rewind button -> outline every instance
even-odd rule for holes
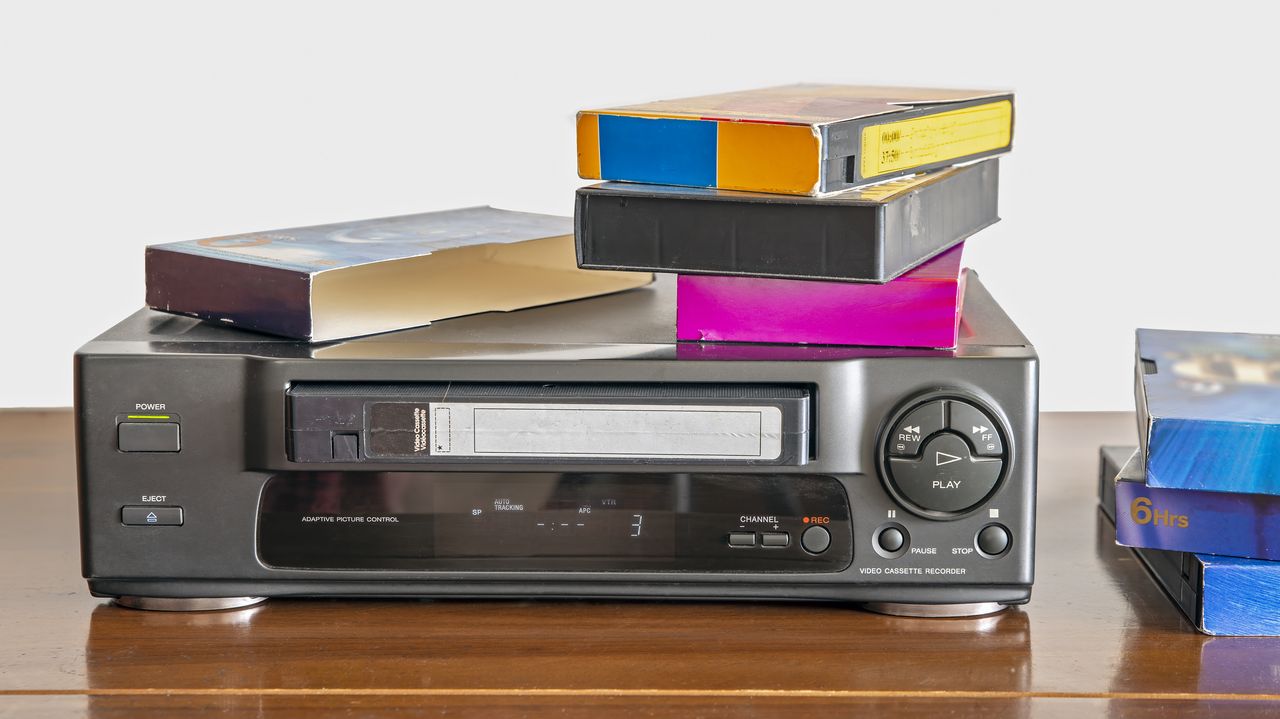
[[[901,457],[915,457],[920,455],[922,443],[929,437],[945,429],[944,410],[945,406],[943,400],[934,400],[913,410],[904,417],[892,428],[888,440],[887,452],[890,456]]]

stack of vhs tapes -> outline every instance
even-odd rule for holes
[[[610,181],[578,190],[575,231],[580,268],[677,273],[677,338],[682,340],[952,348],[957,344],[965,277],[960,262],[964,240],[997,221],[998,164],[992,157],[1012,148],[1013,96],[1003,92],[816,85],[799,85],[580,112],[577,127],[579,176]]]
[[[1103,448],[1100,494],[1102,506],[1116,526],[1118,543],[1133,548],[1200,632],[1225,635],[1280,635],[1280,476],[1280,336],[1150,330],[1137,331],[1136,395],[1140,445],[1139,449]]]

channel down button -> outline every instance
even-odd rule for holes
[[[905,498],[922,509],[945,513],[961,512],[974,506],[990,493],[999,479],[1003,464],[1001,459],[977,457],[971,452],[969,444],[957,434],[946,432],[929,439],[924,445],[921,456],[913,458],[890,457],[888,463],[892,482]]]

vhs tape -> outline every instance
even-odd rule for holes
[[[1127,546],[1273,560],[1280,560],[1280,496],[1158,488],[1145,483],[1140,461],[1134,461],[1115,477],[1117,542]]]
[[[1279,562],[1135,547],[1131,547],[1133,552],[1197,630],[1205,634],[1229,636],[1280,636],[1280,566]],[[1134,447],[1102,447],[1100,451],[1099,504],[1107,519],[1114,525],[1118,517],[1116,489],[1121,483],[1116,481],[1117,476],[1141,477],[1140,455]]]
[[[961,268],[962,243],[885,284],[829,282],[764,278],[703,275],[682,275],[677,278],[677,338],[682,340],[847,345],[890,347],[955,348],[958,338],[966,273]]]
[[[607,182],[578,189],[575,216],[575,231],[579,266],[587,269],[632,270],[854,282],[886,283],[997,221],[998,160],[990,160],[818,198]]]
[[[581,178],[804,195],[833,192],[1006,152],[1011,148],[1013,125],[1013,94],[999,91],[801,84],[579,112],[577,120],[578,167]]]
[[[384,384],[322,382],[296,384],[288,390],[290,457],[295,462],[433,463],[442,464],[510,462],[553,464],[622,461],[635,465],[683,461],[693,463],[803,465],[808,460],[810,392],[802,388],[735,384],[667,385],[659,383],[612,384],[428,383],[423,382]]]
[[[1280,336],[1250,334],[1139,329],[1137,333],[1136,392],[1139,436],[1144,454],[1145,482],[1153,487],[1239,493],[1280,495]]]
[[[567,218],[478,207],[470,208],[251,233],[149,246],[146,251],[146,301],[150,308],[287,337],[319,342],[427,325],[437,320],[483,312],[513,310],[612,293],[649,284],[651,274],[583,271],[575,266],[571,221]]]

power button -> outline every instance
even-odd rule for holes
[[[121,452],[179,452],[181,448],[180,424],[173,422],[126,422],[117,424],[117,433],[118,447]]]

